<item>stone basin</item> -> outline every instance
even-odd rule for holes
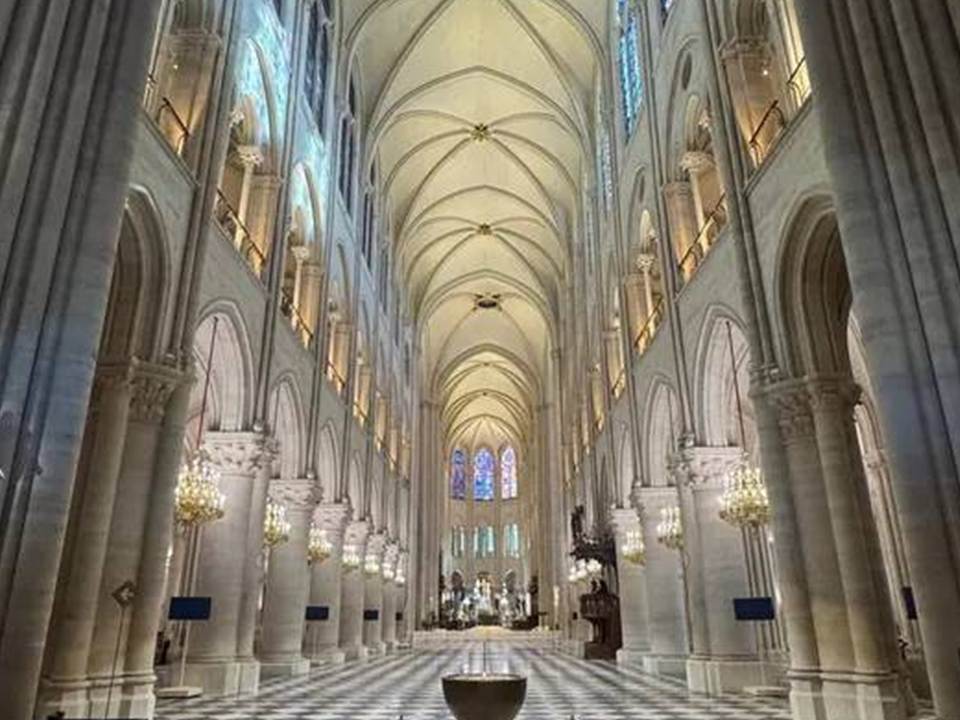
[[[457,674],[443,677],[442,682],[445,700],[457,720],[513,720],[522,708],[526,696],[527,678],[518,675],[508,674]]]

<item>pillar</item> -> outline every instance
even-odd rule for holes
[[[860,454],[850,454],[854,430],[852,413],[855,391],[849,381],[838,385],[834,382],[784,381],[766,388],[767,398],[778,414],[785,455],[790,497],[796,513],[797,538],[782,536],[778,517],[773,524],[776,544],[795,540],[802,550],[802,574],[810,609],[809,618],[791,613],[791,607],[785,607],[791,651],[791,701],[795,718],[862,719],[906,717],[906,703],[894,645],[895,636],[891,621],[888,625],[889,600],[880,592],[884,581],[875,574],[881,568],[864,480],[853,471]]]
[[[145,0],[134,14],[123,0],[65,0],[59,3],[11,0],[0,11],[0,41],[5,49],[0,62],[0,146],[5,148],[0,175],[0,272],[6,280],[0,291],[0,344],[5,349],[0,378],[3,389],[3,437],[0,441],[0,494],[10,513],[0,529],[0,689],[6,717],[28,718],[35,710],[66,529],[103,322],[107,306],[149,52],[159,2]]]
[[[398,589],[395,582],[399,559],[400,548],[394,541],[387,545],[384,555],[384,568],[382,617],[381,621],[382,629],[382,641],[386,652],[391,652],[395,649],[397,642],[397,621],[396,617],[397,609]]]
[[[310,479],[276,480],[270,483],[269,492],[271,498],[286,508],[290,529],[288,541],[271,549],[270,553],[262,616],[261,640],[259,657],[262,677],[286,677],[306,674],[310,668],[310,662],[303,654],[305,615],[310,589],[307,552],[310,526],[319,495],[316,483]]]
[[[257,168],[263,163],[263,154],[258,146],[243,146],[238,149],[238,154],[243,167],[243,175],[238,204],[237,213],[239,224],[235,232],[234,242],[239,251],[244,252],[245,242],[253,242],[253,238],[248,236],[248,216],[251,192],[253,188],[253,178]]]
[[[382,655],[385,649],[382,637],[383,589],[384,585],[383,567],[386,537],[379,533],[368,537],[363,572],[363,643],[369,655]]]
[[[751,596],[742,531],[719,518],[720,502],[727,478],[742,460],[742,450],[734,447],[690,447],[681,451],[678,465],[673,468],[680,490],[681,515],[683,522],[687,588],[690,613],[692,652],[687,664],[688,688],[713,695],[742,691],[745,687],[766,685],[776,681],[779,674],[774,667],[766,667],[758,655],[757,638],[752,625],[735,619],[733,599]]]
[[[648,607],[645,568],[628,560],[622,555],[630,534],[641,533],[641,522],[636,510],[632,508],[618,508],[611,511],[613,528],[615,533],[617,569],[618,573],[621,622],[623,646],[617,653],[617,663],[623,665],[639,665],[650,650],[648,626]]]
[[[671,487],[642,487],[635,492],[641,508],[644,541],[646,546],[646,564],[644,570],[647,592],[649,651],[643,658],[644,671],[654,675],[664,675],[685,678],[688,652],[688,636],[684,595],[682,557],[680,553],[657,542],[656,527],[661,517],[661,510],[678,504],[677,488]]]
[[[315,523],[326,531],[331,547],[331,556],[321,563],[313,563],[310,568],[310,606],[327,607],[328,619],[308,622],[305,634],[305,652],[314,665],[343,664],[346,654],[339,648],[341,615],[342,554],[345,542],[344,533],[351,508],[345,503],[326,503],[319,505],[315,513]]]
[[[226,695],[255,693],[259,685],[259,663],[241,648],[241,635],[252,620],[244,610],[244,598],[258,594],[259,578],[250,576],[251,553],[260,554],[260,542],[255,549],[250,547],[250,536],[258,534],[262,538],[263,507],[255,507],[255,488],[259,478],[268,471],[272,454],[264,435],[253,432],[220,432],[208,434],[204,443],[212,462],[221,472],[220,488],[226,497],[224,518],[203,527],[196,585],[193,595],[212,597],[212,615],[210,620],[196,623],[192,626],[187,657],[186,684],[202,687],[208,695]]]
[[[690,183],[685,181],[667,182],[663,187],[663,192],[670,232],[669,234],[675,254],[676,264],[680,267],[683,280],[689,278],[695,270],[702,255],[695,248],[693,257],[688,257],[688,253],[695,245],[699,229],[696,225],[696,212],[694,194]]]
[[[955,140],[960,107],[956,79],[960,58],[956,40],[957,4],[948,0],[878,0],[868,3],[851,0],[797,0],[796,7],[825,148],[824,156],[834,185],[841,240],[871,379],[892,465],[892,485],[900,515],[935,709],[940,719],[960,720],[960,555],[960,465],[960,385],[956,381],[960,356],[955,339],[960,329],[960,267],[957,262],[960,192],[956,179],[958,160]]]
[[[343,549],[343,558],[353,557],[358,563],[354,568],[348,564],[344,567],[341,582],[340,647],[348,660],[362,659],[368,655],[363,643],[363,612],[365,593],[363,568],[367,538],[370,528],[367,521],[353,521],[348,524],[345,533]]]

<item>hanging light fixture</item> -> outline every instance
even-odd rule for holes
[[[681,517],[681,512],[679,506],[673,506],[660,509],[661,519],[656,528],[658,542],[668,548],[674,550],[681,550],[684,544],[683,527]]]
[[[724,521],[736,527],[757,529],[767,524],[770,517],[770,506],[766,487],[760,469],[750,464],[745,448],[745,428],[735,358],[731,325],[727,320],[728,341],[736,404],[741,447],[745,449],[743,457],[726,481],[724,492],[721,497],[719,515]]]
[[[364,573],[369,576],[375,576],[381,574],[381,564],[379,556],[374,553],[368,553],[364,560]]]
[[[599,561],[595,559],[591,559],[586,562],[587,577],[590,579],[594,579],[599,578],[602,573],[603,567]]]
[[[290,522],[286,519],[286,507],[268,497],[263,528],[263,544],[269,548],[274,548],[288,541],[291,528]]]
[[[219,317],[215,316],[213,322],[196,442],[196,450],[181,468],[175,489],[174,510],[176,520],[183,528],[195,528],[224,517],[226,498],[219,488],[220,473],[202,447],[202,442],[211,377],[211,371],[217,335]]]
[[[309,531],[307,556],[308,555],[308,564],[321,564],[331,556],[333,549],[331,542],[329,541],[326,529],[313,524]]]
[[[645,544],[641,530],[631,530],[626,533],[622,553],[623,557],[632,564],[641,566],[645,565],[646,559]]]
[[[355,545],[350,544],[343,547],[342,563],[343,569],[348,572],[358,569],[361,564],[361,558],[358,550]]]

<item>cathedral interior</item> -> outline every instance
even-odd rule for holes
[[[960,2],[956,0],[2,0],[0,13],[0,717],[11,720],[95,718],[159,720],[426,719],[960,720]],[[517,706],[456,705],[457,681],[476,696],[523,687]]]

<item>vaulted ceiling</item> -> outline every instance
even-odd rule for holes
[[[421,344],[427,388],[440,401],[447,444],[498,445],[506,439],[525,445],[533,431],[534,411],[545,396],[544,382],[551,349],[557,346],[558,323],[577,235],[582,184],[592,171],[593,99],[600,68],[600,39],[605,35],[609,4],[601,0],[352,0],[342,3],[346,45],[359,81],[362,122],[369,162],[375,158],[392,217],[397,264],[422,333]]]

